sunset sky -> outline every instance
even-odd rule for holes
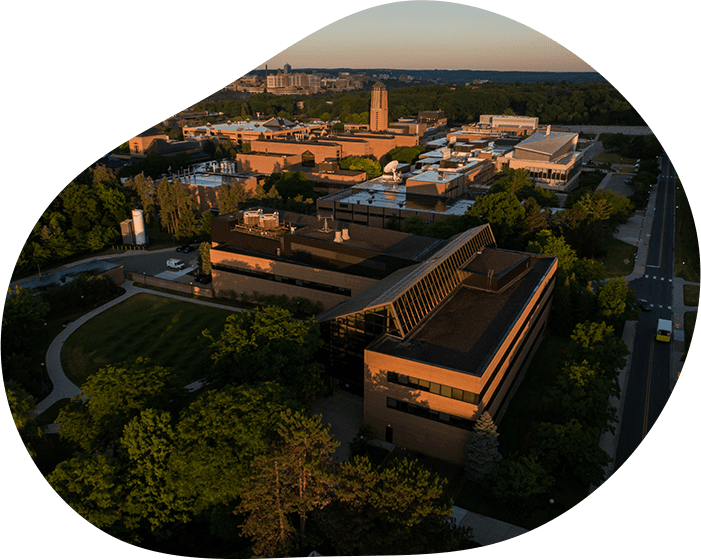
[[[543,71],[594,71],[585,62],[551,39],[518,22],[485,10],[448,2],[418,1],[392,3],[366,9],[337,21],[309,35],[267,61],[269,69],[277,69],[288,63],[294,68],[338,68],[453,69]]]

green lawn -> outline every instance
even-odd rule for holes
[[[680,277],[687,281],[694,282],[699,282],[700,276],[700,263],[698,239],[691,209],[681,184],[677,182],[676,198],[675,235],[675,276]]]
[[[694,329],[697,315],[697,311],[693,311],[684,313],[684,321],[685,343],[685,352],[688,352],[689,346],[690,346]]]
[[[689,306],[698,306],[699,298],[699,286],[697,285],[685,284],[683,287],[683,295],[684,305]]]
[[[637,247],[611,237],[606,243],[606,250],[607,254],[603,264],[607,271],[610,277],[615,277],[626,276],[632,273],[635,265],[635,255],[637,251]]]
[[[631,158],[626,158],[622,156],[617,152],[601,152],[591,159],[594,161],[602,163],[617,164],[627,164],[634,165],[636,162],[636,160]]]
[[[164,367],[170,367],[184,385],[201,378],[209,359],[208,341],[201,334],[206,327],[215,337],[219,334],[230,311],[210,307],[150,294],[137,294],[124,302],[101,313],[81,327],[68,338],[62,350],[62,363],[67,376],[80,387],[89,375],[105,365],[119,363],[139,357],[145,357]]]

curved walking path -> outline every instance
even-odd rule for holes
[[[231,310],[232,313],[244,311],[243,309],[201,300],[135,287],[131,281],[125,281],[122,285],[126,292],[113,300],[89,312],[67,325],[65,329],[52,341],[47,351],[45,362],[47,371],[53,387],[52,392],[36,406],[35,413],[40,414],[61,399],[72,398],[81,394],[81,390],[66,376],[61,363],[61,353],[64,343],[72,333],[95,316],[139,293],[147,293],[207,306]]]

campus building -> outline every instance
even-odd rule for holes
[[[458,465],[464,463],[466,446],[476,419],[486,410],[499,422],[512,391],[544,329],[551,305],[557,258],[497,249],[490,225],[481,225],[446,241],[287,212],[256,209],[212,219],[212,286],[217,297],[265,294],[298,297],[321,302],[326,309],[318,317],[324,340],[324,358],[332,387],[344,387],[364,396],[364,420],[371,428],[375,437]]]
[[[184,126],[182,130],[185,138],[193,138],[201,140],[209,140],[229,141],[236,145],[258,139],[286,138],[291,139],[300,139],[307,138],[312,135],[319,134],[326,129],[326,124],[321,122],[302,123],[298,122],[292,122],[286,119],[274,117],[266,120],[256,120],[248,119],[240,121],[229,121],[225,123],[196,126]]]
[[[551,305],[557,259],[497,249],[490,227],[485,225],[467,231],[455,237],[423,262],[399,270],[347,301],[318,316],[328,347],[328,371],[348,386],[362,386],[364,399],[364,422],[370,426],[375,437],[456,464],[464,464],[466,448],[474,423],[485,410],[498,421],[508,401],[508,397],[533,351],[545,326]]]
[[[507,168],[516,169],[526,169],[529,173],[529,177],[535,182],[536,186],[560,192],[570,191],[577,186],[581,175],[582,159],[582,153],[577,151],[578,133],[552,132],[548,125],[545,131],[539,130],[515,145],[512,150],[507,151],[497,158],[497,166],[500,171]]]
[[[388,94],[385,85],[380,82],[376,82],[373,87],[371,93],[370,124],[370,131],[383,131],[387,130],[389,118],[388,115]]]
[[[232,214],[211,219],[212,243],[211,254],[213,291],[217,297],[239,296],[252,296],[256,293],[302,298],[320,303],[327,309],[351,298],[399,269],[416,263],[429,256],[445,242],[441,240],[393,231],[371,228],[289,212],[257,209]]]

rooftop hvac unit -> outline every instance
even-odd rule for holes
[[[268,229],[273,229],[279,226],[279,212],[275,212],[271,214],[262,214],[260,219],[260,223],[261,227]]]
[[[262,208],[254,211],[244,211],[244,225],[251,227],[254,226],[259,226],[262,215]]]
[[[342,243],[343,239],[342,238],[342,232],[340,231],[335,231],[335,235],[334,240],[335,243]]]

